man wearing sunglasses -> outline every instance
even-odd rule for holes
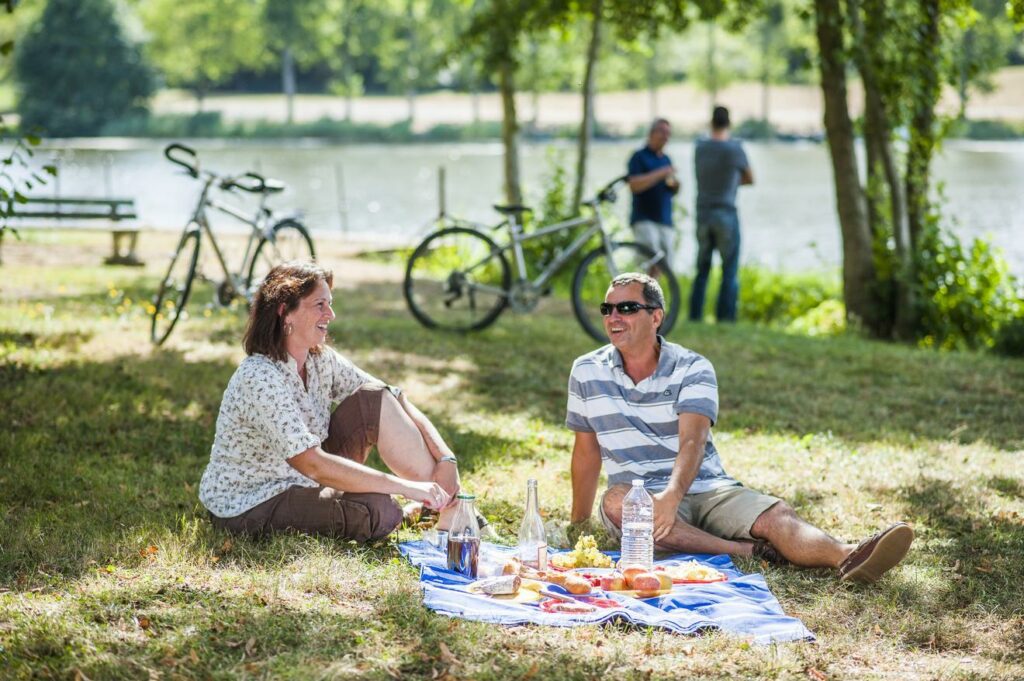
[[[576,359],[570,375],[566,425],[576,433],[571,463],[573,524],[590,520],[602,465],[606,466],[609,486],[599,501],[599,517],[612,537],[621,537],[622,502],[634,478],[642,478],[654,501],[654,539],[658,549],[680,552],[752,556],[772,563],[837,568],[840,579],[872,582],[901,561],[908,551],[913,538],[912,528],[899,522],[857,545],[842,543],[800,518],[788,504],[777,498],[751,490],[726,474],[710,433],[718,414],[718,391],[714,368],[706,358],[657,335],[664,313],[664,296],[656,280],[644,274],[628,272],[613,279],[600,308],[610,344]]]

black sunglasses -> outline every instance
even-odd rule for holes
[[[613,303],[603,302],[600,306],[600,311],[602,316],[608,316],[612,314],[613,309],[618,311],[621,315],[628,316],[635,314],[641,310],[650,310],[661,309],[660,306],[643,304],[635,301],[623,301],[625,302]]]

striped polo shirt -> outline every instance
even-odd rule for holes
[[[661,352],[655,373],[636,384],[625,372],[620,352],[611,344],[580,357],[574,362],[569,380],[566,426],[573,431],[596,433],[609,485],[628,484],[635,478],[643,478],[648,491],[661,491],[667,487],[679,448],[678,413],[694,413],[704,415],[714,424],[718,414],[717,380],[712,364],[703,356],[659,337]],[[724,472],[720,458],[709,434],[699,472],[687,493],[699,493],[738,483]]]

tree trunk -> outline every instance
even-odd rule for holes
[[[517,205],[522,204],[522,196],[519,173],[518,142],[518,125],[515,104],[514,63],[508,58],[499,64],[499,85],[503,107],[502,138],[505,152],[504,156],[505,186],[506,201],[510,204]]]
[[[581,203],[586,182],[589,149],[594,130],[594,100],[595,78],[599,51],[602,22],[603,0],[594,0],[592,7],[592,31],[587,53],[587,59],[582,91],[583,111],[578,140],[578,154],[576,172],[576,179],[573,197],[572,210],[574,214],[578,212]]]
[[[770,101],[770,83],[771,77],[770,60],[771,40],[773,27],[769,18],[765,18],[762,26],[761,57],[762,61],[761,84],[762,89],[761,114],[761,119],[765,126],[769,125],[770,115],[769,111]]]
[[[708,21],[708,45],[706,57],[707,79],[711,107],[714,107],[717,103],[718,82],[716,66],[716,27],[714,21]]]
[[[416,65],[418,63],[417,28],[415,14],[414,0],[407,0],[407,15],[409,35],[409,50],[406,61],[407,95],[408,121],[411,129],[414,125],[416,102],[416,85],[418,78],[418,69]]]
[[[860,3],[856,0],[846,0],[853,36],[855,62],[861,77],[865,93],[864,137],[868,158],[867,166],[869,186],[885,186],[889,211],[887,222],[894,240],[897,269],[893,277],[893,296],[891,318],[894,333],[898,338],[909,339],[913,337],[914,317],[913,289],[909,278],[912,272],[912,260],[907,237],[907,219],[902,180],[898,171],[892,147],[892,126],[879,87],[877,70],[867,47],[868,43],[861,15]],[[877,236],[881,228],[880,198],[868,197],[870,233]],[[869,13],[882,13],[885,0],[866,0],[864,12]],[[883,36],[875,35],[874,39],[881,40]]]
[[[928,191],[930,183],[930,164],[936,143],[935,110],[941,91],[940,69],[941,65],[939,23],[940,19],[940,0],[919,0],[918,7],[923,19],[916,47],[920,87],[913,101],[914,107],[910,123],[910,134],[907,155],[907,169],[905,177],[909,240],[911,248],[916,251],[926,224],[928,212]]]
[[[531,38],[530,43],[530,70],[532,75],[531,79],[531,119],[529,125],[529,130],[531,135],[536,135],[539,129],[540,97],[540,66],[539,43],[535,38]]]
[[[286,47],[282,54],[282,86],[286,101],[286,121],[289,126],[294,122],[294,101],[296,89],[296,79],[294,57],[293,53],[290,47]]]
[[[820,57],[821,85],[824,102],[824,121],[832,162],[837,205],[842,235],[844,296],[848,319],[861,321],[874,333],[876,318],[873,305],[872,288],[875,278],[871,238],[857,166],[853,126],[848,109],[845,73],[846,61],[843,55],[843,19],[839,0],[814,0],[816,28]]]
[[[654,41],[652,47],[652,54],[647,63],[647,79],[649,106],[649,121],[655,120],[658,116],[659,111],[658,102],[658,52],[657,41]]]
[[[970,81],[969,68],[970,62],[973,57],[974,47],[974,38],[975,32],[973,27],[966,30],[963,37],[963,46],[957,58],[960,60],[957,86],[959,102],[958,118],[963,121],[966,117],[966,108],[968,103],[969,93],[969,79]]]
[[[353,112],[353,87],[351,42],[352,27],[356,13],[355,2],[346,2],[344,6],[344,12],[342,20],[342,35],[341,56],[342,80],[344,88],[345,108],[344,120],[351,123]]]

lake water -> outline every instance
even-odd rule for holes
[[[363,239],[414,240],[424,233],[438,209],[438,168],[446,168],[448,212],[483,223],[496,221],[490,205],[501,200],[502,150],[499,143],[392,145],[337,145],[313,141],[194,141],[204,167],[230,174],[252,169],[288,183],[288,192],[273,199],[276,207],[302,210],[312,230]],[[827,146],[814,144],[746,143],[757,184],[741,189],[739,203],[743,232],[742,261],[778,269],[801,270],[832,266],[841,261],[840,238]],[[40,160],[57,159],[61,177],[40,192],[74,196],[125,196],[135,198],[142,225],[177,229],[186,221],[197,197],[198,185],[162,157],[163,142],[143,140],[96,139],[71,141],[39,151]],[[961,236],[986,236],[1002,248],[1015,273],[1024,276],[1024,142],[950,142],[933,167],[946,197],[946,213]],[[528,202],[538,202],[553,154],[573,168],[575,150],[569,143],[523,144],[521,162]],[[684,181],[679,200],[689,213],[682,221],[683,236],[677,260],[682,271],[692,271],[694,253],[692,211],[693,201],[692,142],[678,141],[667,148]],[[638,142],[596,143],[593,152],[589,184],[592,189],[623,173],[626,161]],[[628,192],[622,191],[613,211],[624,220],[628,213]]]

